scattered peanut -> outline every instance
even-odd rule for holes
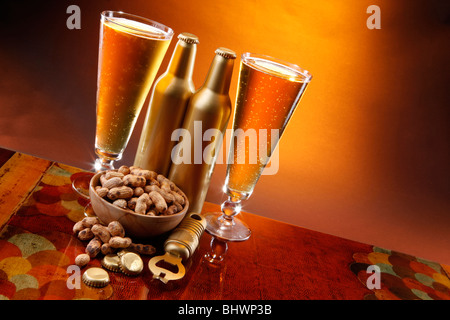
[[[111,235],[111,236],[115,236],[124,237],[125,235],[125,231],[122,225],[117,221],[113,221],[109,223],[107,227]]]
[[[90,261],[90,256],[87,254],[79,254],[75,259],[75,263],[77,266],[81,268],[87,265]]]
[[[100,252],[102,244],[101,240],[99,238],[95,237],[89,242],[86,248],[86,253],[92,258],[96,257],[99,252]]]
[[[110,243],[103,243],[101,247],[101,252],[103,255],[112,254],[114,252],[114,248],[113,248],[108,244]]]
[[[106,243],[110,241],[111,235],[107,227],[104,226],[100,224],[95,224],[91,229],[92,233],[97,237],[104,243]]]
[[[99,219],[96,217],[85,217],[84,219],[83,217],[82,223],[85,228],[90,228],[94,225],[100,223]]]
[[[125,230],[119,221],[112,221],[106,226],[102,224],[96,217],[87,217],[82,220],[74,224],[73,229],[75,234],[77,234],[79,239],[85,241],[90,240],[85,249],[86,253],[80,254],[75,258],[75,264],[81,268],[89,264],[90,260],[95,257],[100,253],[104,255],[112,254],[123,249],[131,250],[139,254],[152,255],[157,251],[154,246],[147,244],[134,244],[131,238],[125,236]],[[84,227],[84,225],[89,225],[92,227]],[[147,194],[148,201],[150,201]]]
[[[79,232],[85,228],[83,225],[82,221],[78,221],[78,222],[74,224],[73,229],[73,233],[76,235],[78,235]]]
[[[151,255],[155,253],[156,252],[156,248],[155,247],[151,245],[137,244],[132,243],[129,248],[130,249],[133,251],[135,251],[140,254],[149,255]]]
[[[131,245],[132,241],[129,237],[124,237],[126,238],[115,236],[111,238],[108,243],[113,248],[127,248]]]
[[[86,228],[82,230],[78,233],[78,238],[83,241],[92,239],[94,236],[94,235],[91,230],[91,228]]]

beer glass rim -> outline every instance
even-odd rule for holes
[[[286,79],[293,81],[308,82],[312,79],[312,75],[306,70],[302,68],[295,64],[276,58],[267,55],[248,52],[244,52],[241,57],[241,61],[246,64],[250,67],[271,75]],[[259,64],[254,63],[255,60],[261,60],[271,62],[269,63],[280,65],[285,68],[292,70],[296,75],[290,75],[280,72],[274,70],[270,68],[265,67]]]
[[[172,38],[174,31],[169,27],[163,24],[147,18],[140,16],[119,11],[106,10],[101,13],[101,17],[105,19],[109,22],[122,27],[134,34],[138,33],[144,36],[147,35],[152,38],[162,40],[167,40]],[[132,26],[128,25],[122,24],[111,18],[124,18],[151,26],[158,29],[158,30],[162,31],[162,35],[156,35],[150,31],[137,28],[133,28]]]

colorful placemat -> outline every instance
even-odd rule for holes
[[[72,180],[82,173],[79,169],[55,163],[48,170],[25,202],[3,228],[0,232],[0,300],[5,299],[17,300],[27,299],[106,299],[112,295],[112,288],[108,286],[101,290],[89,288],[81,282],[78,290],[71,289],[67,282],[71,274],[69,266],[74,265],[74,260],[77,255],[85,252],[85,244],[72,235],[73,223],[84,218],[84,207],[87,203],[74,192],[71,186]]]
[[[445,267],[437,263],[402,253],[377,247],[373,247],[373,251],[369,253],[356,253],[352,256],[355,262],[349,266],[352,271],[364,285],[374,293],[366,295],[365,299],[370,300],[374,299],[379,300],[450,300],[450,279],[445,269]],[[378,266],[377,271],[373,268],[367,269],[371,266]],[[375,278],[377,272],[379,276],[378,281]]]

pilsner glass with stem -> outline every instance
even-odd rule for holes
[[[113,162],[121,159],[123,153],[127,145],[144,102],[168,48],[173,35],[172,29],[152,20],[123,12],[111,11],[103,11],[101,15],[98,66],[97,90],[96,126],[95,151],[98,157],[95,162],[94,169],[98,171],[114,169]],[[80,176],[72,182],[73,189],[84,198],[88,197],[88,191],[86,187],[93,173],[86,173],[86,176]]]
[[[122,154],[126,147],[144,102],[167,50],[173,35],[173,30],[161,24],[145,18],[121,12],[106,11],[101,14],[97,93],[97,119],[95,149],[98,158],[95,165],[96,170],[113,169],[113,162],[121,159]]]
[[[264,55],[249,53],[244,53],[241,58],[240,70],[234,115],[233,136],[231,140],[224,191],[228,195],[228,199],[221,206],[222,212],[206,213],[207,226],[206,231],[220,240],[231,241],[244,241],[250,237],[251,232],[248,226],[242,221],[234,216],[241,211],[241,201],[249,198],[258,180],[278,142],[312,77],[310,73],[296,65],[289,63]],[[246,143],[245,138],[249,133],[253,133],[257,138],[258,142],[252,145]],[[256,154],[256,158],[251,156]]]

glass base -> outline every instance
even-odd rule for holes
[[[91,178],[95,175],[91,172],[87,172],[79,175],[73,180],[72,185],[73,190],[77,192],[77,194],[86,200],[89,200],[89,186]]]
[[[210,213],[206,213],[205,217],[207,224],[206,231],[210,234],[221,240],[230,241],[244,241],[250,238],[251,231],[245,222],[235,217],[231,218],[225,218],[222,212],[218,212]]]

